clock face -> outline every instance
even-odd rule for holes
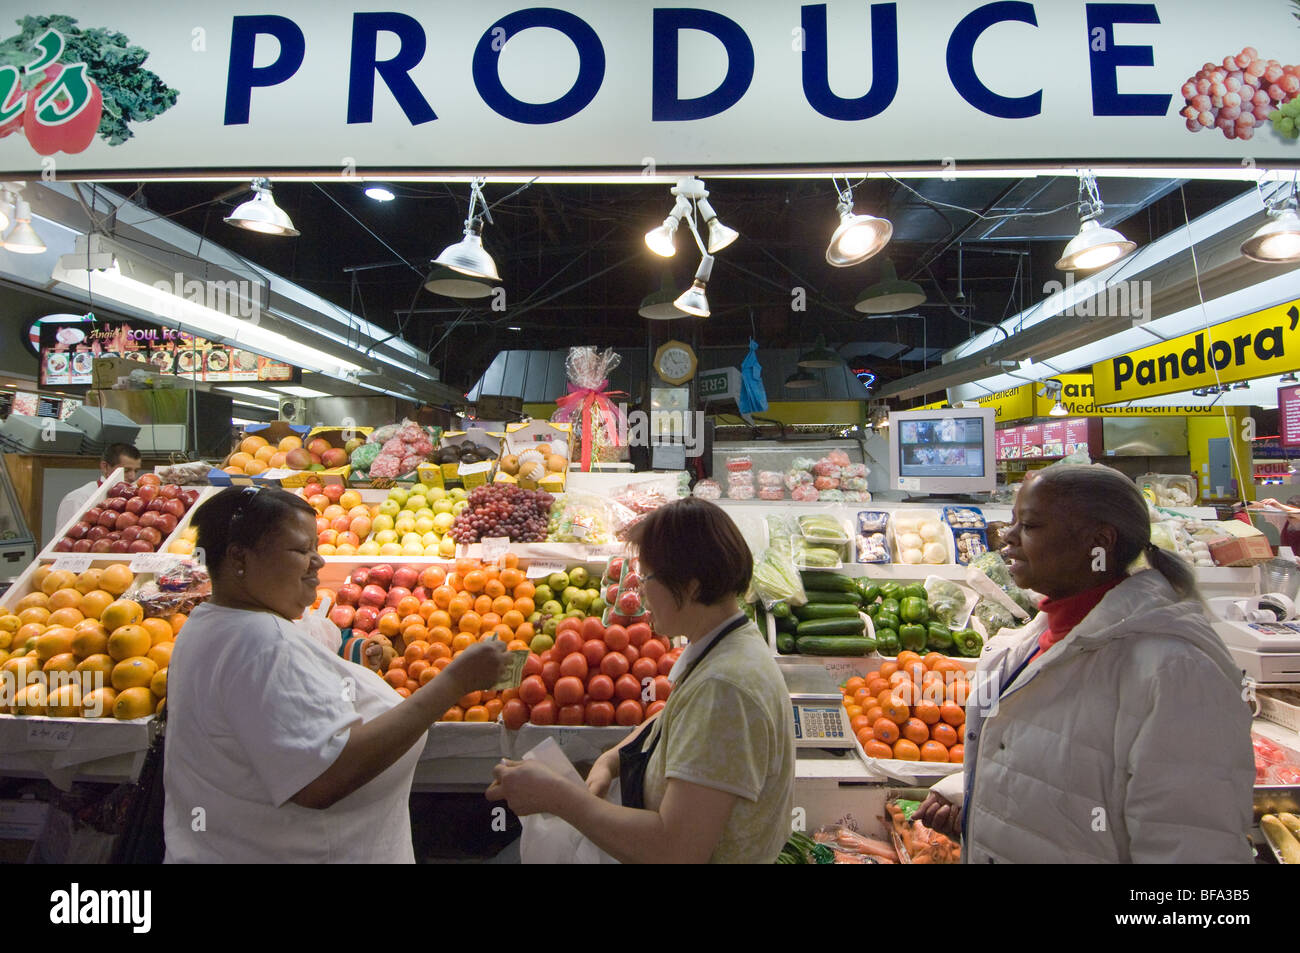
[[[661,378],[670,383],[681,383],[691,378],[695,372],[695,357],[689,346],[678,342],[669,342],[660,349],[656,357],[655,368]]]

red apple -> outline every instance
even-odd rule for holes
[[[378,609],[372,606],[362,605],[355,610],[353,625],[354,630],[364,632],[368,632],[373,630],[377,622],[379,615]]]
[[[201,492],[191,489],[189,490],[183,490],[180,495],[188,510],[188,508],[194,505]]]
[[[184,503],[178,499],[173,498],[165,501],[162,512],[170,514],[178,518],[178,519],[184,515],[186,510]]]
[[[337,605],[331,609],[329,616],[330,620],[341,629],[351,628],[356,612],[352,606],[346,605]]]
[[[331,469],[345,465],[348,461],[348,455],[345,449],[337,448],[330,448],[320,454],[322,463],[327,468]],[[343,489],[340,485],[340,496]]]
[[[83,538],[73,542],[72,551],[78,553],[90,553],[93,544],[91,540]]]
[[[140,545],[142,541],[138,540],[134,543],[129,544],[122,540],[118,539],[111,542],[109,551],[113,553],[125,553],[129,552],[131,546]],[[152,549],[148,549],[147,551],[152,551]]]
[[[107,493],[109,498],[119,498],[126,499],[135,494],[134,487],[130,484],[119,480]]]
[[[349,544],[355,547],[360,545],[361,540],[357,535],[349,531],[345,531],[338,534],[336,544],[339,545]]]
[[[149,502],[146,507],[146,510],[150,512],[162,512],[167,501],[166,498],[159,496]]]
[[[319,456],[332,447],[327,440],[318,437],[312,440],[307,444],[306,449],[314,456]]]
[[[108,553],[113,542],[104,538],[95,540],[92,544],[91,549],[91,553]]]
[[[133,553],[145,553],[154,551],[154,547],[144,540],[138,539],[127,544],[127,551]]]
[[[394,586],[388,590],[386,599],[384,604],[389,607],[395,607],[402,599],[411,595],[410,590],[404,587]]]
[[[115,497],[105,501],[104,508],[107,511],[112,511],[116,513],[124,512],[126,508],[126,499],[119,497]]]
[[[138,526],[145,527],[157,526],[161,518],[162,514],[146,510],[138,519]]]
[[[82,521],[90,525],[96,525],[103,511],[102,507],[97,506],[90,509],[83,515]]]
[[[87,532],[90,527],[84,522],[79,522],[70,527],[66,535],[74,541],[85,537]]]
[[[350,532],[352,519],[345,515],[336,518],[329,523],[330,527],[339,533]]]
[[[140,534],[138,538],[149,542],[156,547],[162,540],[162,535],[157,527],[146,527],[141,529]]]
[[[56,552],[69,552],[73,551],[73,545],[74,541],[65,536],[54,543],[52,549]]]
[[[412,595],[420,601],[423,602],[430,599],[430,591],[423,586],[419,586],[412,590]]]
[[[365,606],[379,607],[384,606],[387,598],[387,593],[381,586],[370,584],[363,589],[359,598],[359,604]]]
[[[146,510],[147,501],[138,496],[133,496],[127,500],[125,508],[126,512],[132,513],[138,515]]]
[[[386,590],[392,583],[394,571],[393,567],[389,564],[381,564],[370,568],[366,581],[366,584],[379,586]]]
[[[159,515],[155,526],[163,533],[164,537],[169,536],[174,532],[179,521],[177,517],[169,513],[165,513]]]
[[[336,483],[323,487],[322,493],[329,499],[331,504],[337,504],[346,488]]]
[[[105,509],[98,520],[98,525],[107,528],[114,527],[118,515],[115,511]]]
[[[121,539],[129,543],[134,542],[139,536],[141,529],[140,525],[134,525],[125,527],[121,532]]]
[[[129,511],[124,511],[118,515],[115,524],[115,528],[119,530],[123,530],[129,526],[133,526],[138,523],[139,518],[136,514]]]
[[[108,534],[108,530],[105,526],[97,524],[87,530],[85,537],[93,542],[102,539],[107,538]]]
[[[358,587],[362,587],[368,584],[369,580],[369,575],[371,571],[368,567],[360,567],[352,572],[350,578],[350,582]]]
[[[361,586],[353,582],[349,581],[338,588],[337,596],[338,604],[346,606],[357,606],[362,590]]]
[[[160,487],[159,494],[162,497],[168,499],[174,499],[178,498],[181,491],[181,486],[173,484],[165,484]]]
[[[152,484],[145,484],[137,488],[135,492],[135,497],[142,500],[146,505],[159,495],[159,486]]]
[[[338,537],[337,531],[332,529],[326,529],[318,534],[318,546],[323,545],[337,545]]]
[[[393,573],[392,581],[392,585],[396,587],[400,587],[407,590],[413,590],[418,583],[419,577],[419,572],[412,567],[404,565],[396,568]]]
[[[114,529],[110,529],[109,533],[107,538],[111,541],[115,541],[121,539],[122,531]]]

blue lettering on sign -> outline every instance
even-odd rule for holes
[[[368,123],[373,120],[375,76],[381,77],[411,124],[417,125],[437,119],[435,112],[420,92],[409,74],[422,59],[426,49],[426,36],[418,21],[407,15],[394,12],[358,13],[354,14],[347,114],[347,124]],[[400,48],[395,56],[385,61],[377,61],[378,35],[381,31],[396,34]]]
[[[805,98],[818,113],[831,119],[849,121],[868,119],[880,114],[892,103],[898,90],[899,72],[898,47],[897,4],[871,4],[871,46],[872,82],[867,93],[858,98],[846,99],[833,93],[829,86],[828,37],[826,4],[806,5],[801,8],[801,19],[805,43],[802,59],[802,81]]]
[[[1041,114],[1042,89],[1024,97],[1007,97],[994,93],[986,87],[976,74],[973,61],[973,49],[980,36],[991,26],[1000,22],[1019,22],[1037,26],[1033,4],[1016,0],[1001,0],[978,8],[961,20],[949,40],[946,56],[948,73],[960,95],[970,104],[981,111],[999,118],[1015,119],[1032,117]]]
[[[1117,68],[1121,66],[1153,67],[1154,55],[1152,46],[1119,45],[1114,42],[1113,26],[1117,23],[1160,24],[1155,4],[1091,3],[1086,5],[1088,37],[1092,37],[1097,29],[1103,30],[1104,44],[1088,44],[1093,110],[1095,116],[1165,116],[1172,96],[1165,94],[1125,94],[1118,91]]]
[[[294,21],[279,15],[254,15],[250,16],[235,16],[232,21],[231,49],[228,70],[224,125],[248,124],[251,105],[252,88],[273,86],[284,82],[294,75],[302,64],[305,54],[305,36]],[[276,38],[280,46],[276,60],[264,67],[254,67],[256,44],[259,35],[268,35]]]
[[[594,29],[581,18],[569,12],[551,8],[528,8],[510,14],[500,19],[484,32],[473,54],[472,70],[475,86],[486,104],[501,116],[520,123],[547,124],[566,120],[582,110],[594,99],[602,84],[605,71],[605,52]],[[547,27],[563,33],[573,42],[579,53],[579,72],[574,84],[565,95],[549,103],[533,104],[520,101],[504,89],[499,73],[500,43],[494,42],[502,30],[506,39],[533,27]]]
[[[683,8],[679,9],[656,9],[653,14],[652,103],[652,120],[658,122],[702,119],[716,115],[736,104],[747,91],[753,79],[755,58],[753,46],[744,31],[734,20],[710,10]],[[726,51],[728,66],[723,82],[714,91],[699,97],[685,100],[679,99],[679,31],[691,29],[711,34],[722,43]]]

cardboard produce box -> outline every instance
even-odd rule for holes
[[[1222,567],[1250,567],[1272,559],[1274,555],[1272,547],[1263,533],[1249,536],[1228,537],[1209,543],[1210,554],[1216,564]]]
[[[474,429],[469,431],[449,431],[444,433],[439,445],[439,451],[468,442],[492,452],[492,460],[473,464],[464,464],[460,462],[439,464],[444,482],[460,481],[467,490],[490,482],[501,452],[502,438],[501,433]]]
[[[497,482],[517,483],[529,489],[538,488],[554,493],[563,492],[566,486],[568,466],[571,459],[572,424],[537,420],[525,424],[521,423],[507,424],[502,457],[503,466],[498,467]],[[530,449],[539,449],[546,458],[557,456],[563,458],[564,466],[559,469],[547,467],[541,479],[536,481],[525,479],[511,460],[506,458],[516,458]]]

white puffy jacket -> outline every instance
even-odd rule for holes
[[[935,791],[957,801],[956,785],[963,784],[966,813],[965,862],[1104,863],[1161,863],[1252,862],[1247,833],[1252,823],[1253,756],[1250,737],[1250,711],[1243,700],[1242,675],[1196,600],[1180,600],[1162,574],[1149,570],[1137,573],[1109,592],[1073,631],[1027,667],[998,698],[998,689],[1036,650],[1045,615],[1016,634],[992,639],[979,665],[967,705],[965,772],[937,784]]]

